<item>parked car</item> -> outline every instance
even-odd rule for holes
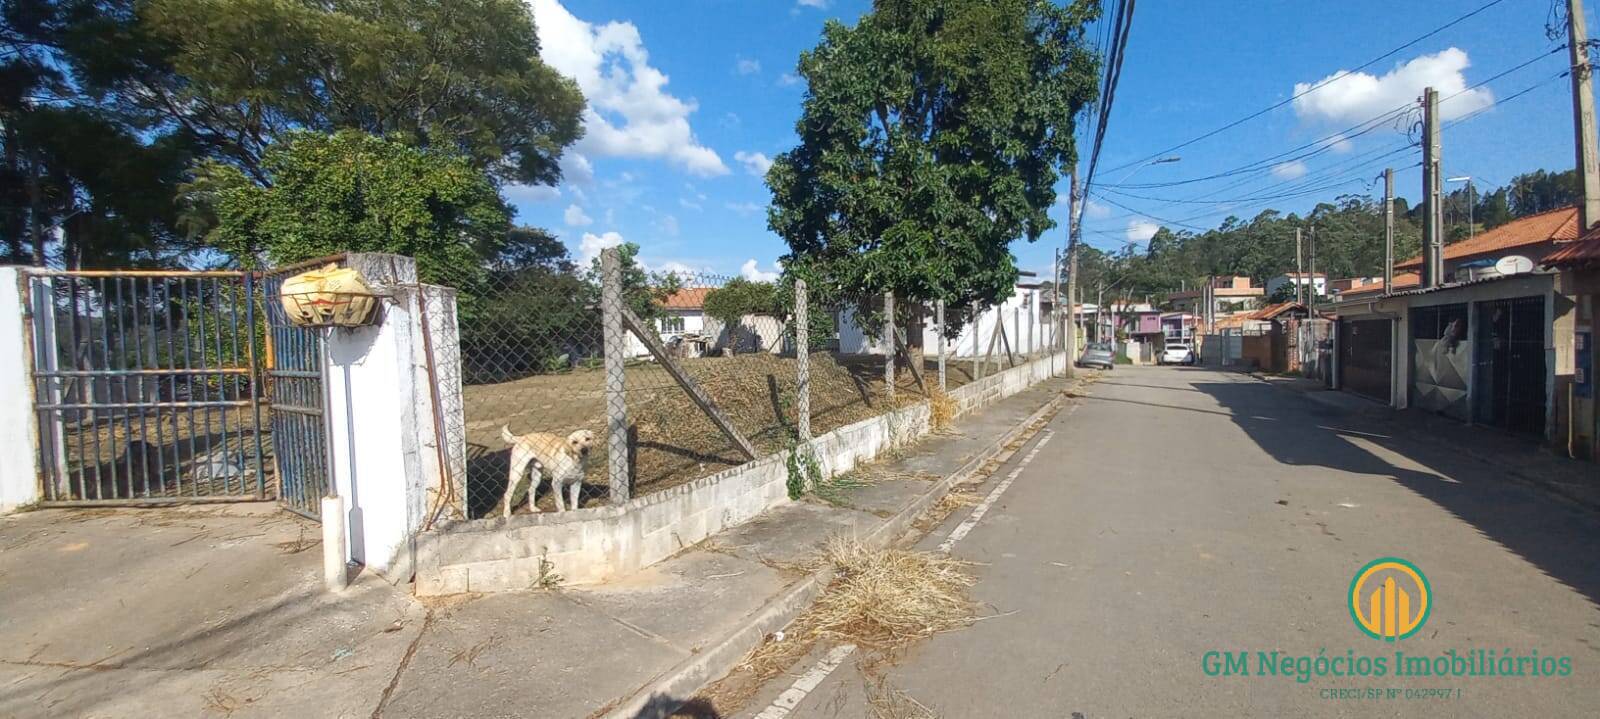
[[[1159,359],[1159,364],[1170,364],[1193,365],[1196,359],[1191,347],[1182,343],[1167,343]]]
[[[1114,365],[1112,344],[1103,342],[1089,343],[1075,364],[1081,367],[1095,367],[1111,371]]]

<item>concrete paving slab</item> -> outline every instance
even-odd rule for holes
[[[382,711],[383,717],[585,717],[597,711],[613,698],[627,694],[651,675],[681,659],[685,654],[661,639],[562,596],[558,590],[492,594],[436,611],[423,638]]]
[[[566,594],[570,599],[664,639],[685,655],[700,651],[708,643],[724,635],[794,580],[771,567],[725,553],[690,551],[620,581]]]
[[[403,591],[375,578],[365,578],[339,597],[323,594],[317,526],[266,505],[198,508],[35,511],[5,518],[0,525],[0,651],[0,716],[280,716],[314,708],[319,716],[368,716],[421,625],[425,611]]]
[[[833,535],[856,536],[882,520],[872,514],[810,501],[802,501],[769,510],[743,525],[730,529],[714,538],[715,546],[736,556],[780,568],[798,571],[817,556],[821,547]]]

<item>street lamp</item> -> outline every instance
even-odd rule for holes
[[[1475,236],[1475,224],[1473,219],[1475,200],[1473,195],[1472,176],[1459,176],[1455,177],[1446,178],[1447,183],[1465,182],[1468,195],[1469,225],[1469,239]]]
[[[1129,178],[1134,174],[1143,168],[1158,164],[1166,164],[1179,162],[1182,158],[1179,156],[1169,156],[1152,160],[1138,165],[1133,168],[1115,184],[1120,185],[1126,183]]]

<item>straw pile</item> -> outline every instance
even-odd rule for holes
[[[944,631],[965,627],[974,620],[973,606],[965,591],[974,581],[963,570],[965,563],[939,554],[893,549],[872,549],[854,540],[835,537],[826,545],[825,557],[835,570],[835,579],[814,607],[815,632],[873,648],[890,648]]]

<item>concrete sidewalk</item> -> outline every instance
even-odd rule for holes
[[[658,716],[733,665],[767,633],[782,626],[821,589],[809,567],[821,544],[833,533],[873,538],[898,536],[959,477],[978,468],[1028,423],[1061,402],[1069,382],[1056,378],[958,420],[949,431],[930,437],[872,468],[883,480],[839,491],[832,505],[811,498],[776,509],[623,581],[563,590],[552,576],[549,589],[418,602],[403,587],[364,577],[340,598],[321,594],[319,528],[266,504],[167,509],[43,510],[0,519],[0,716],[433,717],[515,717]]]
[[[1535,440],[1487,427],[1464,423],[1436,414],[1414,409],[1396,410],[1384,404],[1348,392],[1329,390],[1319,381],[1295,377],[1250,373],[1252,377],[1280,388],[1298,393],[1326,407],[1345,414],[1357,416],[1371,424],[1371,430],[1414,441],[1427,442],[1443,446],[1502,469],[1514,479],[1534,485],[1592,509],[1600,509],[1600,469],[1593,463],[1570,459]]]

